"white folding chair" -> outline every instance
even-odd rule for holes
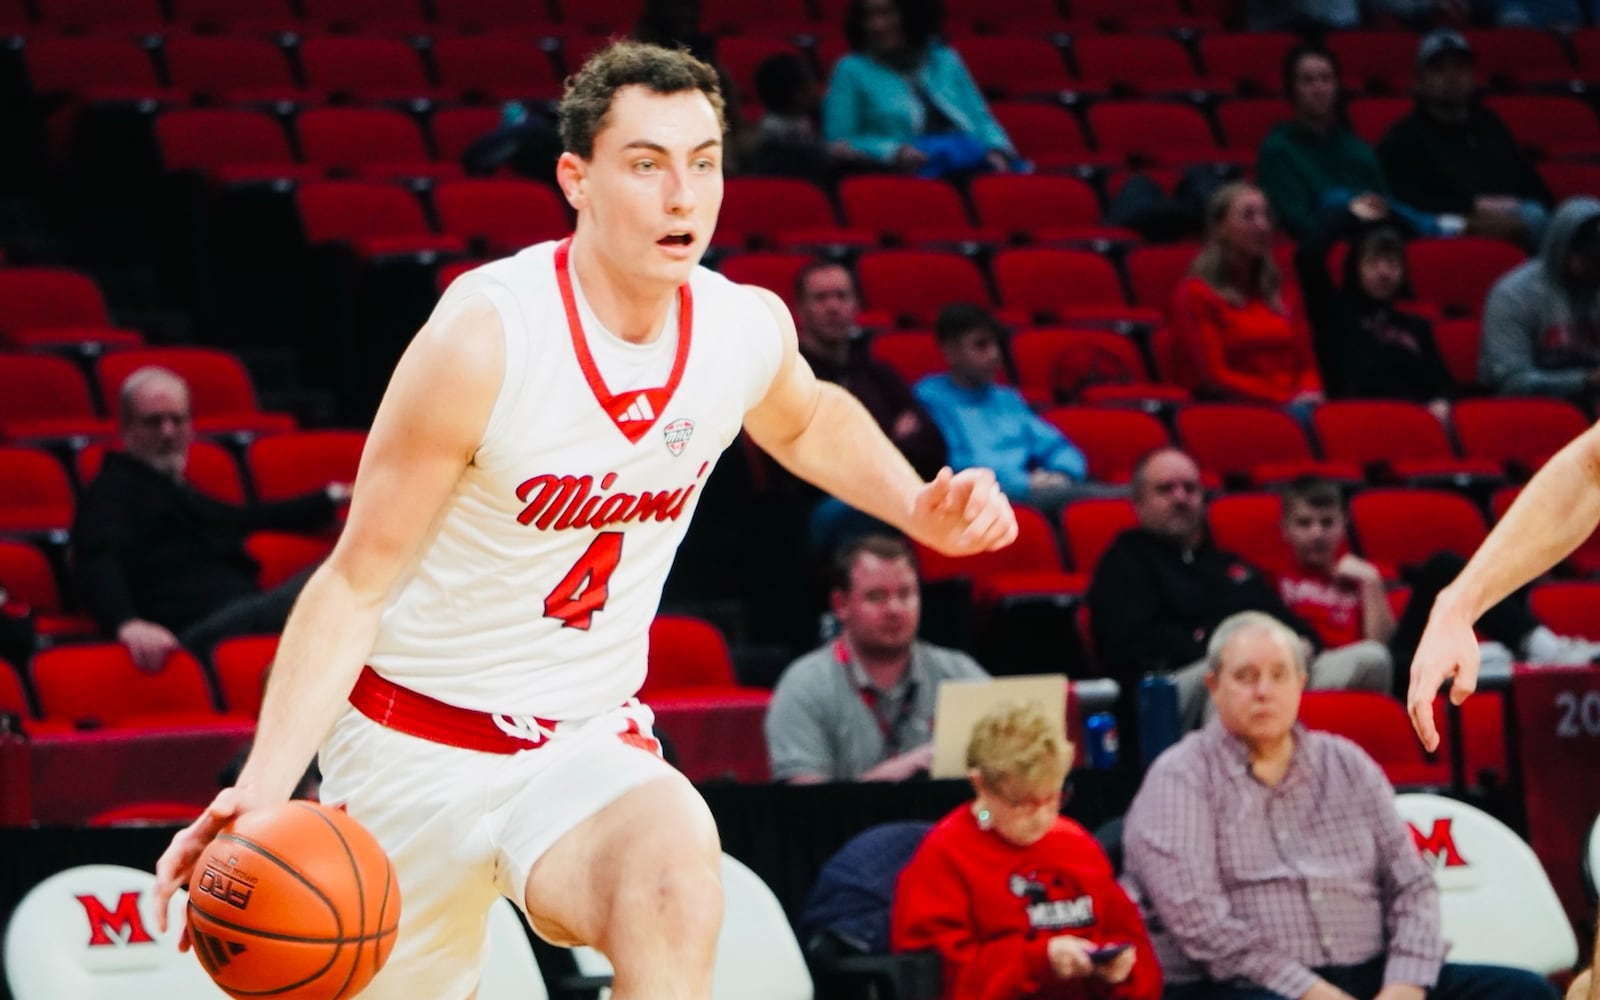
[[[129,997],[158,997],[162,1000],[228,1000],[193,955],[178,952],[177,941],[183,925],[187,896],[180,892],[171,899],[167,932],[158,931],[151,894],[155,878],[151,873],[115,865],[89,865],[61,871],[35,886],[14,909],[4,935],[4,969],[14,1000],[124,1000]]]
[[[804,956],[781,904],[762,879],[742,863],[724,853],[721,868],[724,897],[724,917],[718,940],[712,992],[713,1000],[745,1000],[756,996],[768,1000],[814,1000],[813,984]]]
[[[1423,855],[1433,868],[1441,902],[1443,935],[1451,946],[1447,960],[1521,967],[1546,975],[1571,969],[1578,957],[1578,942],[1545,871],[1530,847],[1507,826],[1483,811],[1453,799],[1426,793],[1397,794],[1395,807],[1410,826]]]
[[[1585,836],[1582,852],[1582,870],[1585,892],[1592,905],[1600,896],[1600,816],[1590,826]]]

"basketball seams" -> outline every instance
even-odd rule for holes
[[[324,811],[305,803],[294,803],[300,808],[309,812],[325,824],[338,840],[346,855],[355,886],[358,918],[358,935],[355,940],[356,953],[352,958],[345,982],[335,995],[336,1000],[343,997],[360,966],[361,950],[365,941],[365,895],[361,870],[354,852],[339,826]]]
[[[388,904],[392,894],[391,890],[397,888],[395,875],[392,863],[385,852],[385,875],[383,895],[378,916],[378,926],[380,930],[384,927]],[[376,936],[373,951],[373,959],[375,968],[374,975],[380,970],[384,960],[384,954],[378,943],[384,935],[380,934]]]
[[[297,981],[268,989],[247,989],[237,986],[227,986],[222,988],[233,997],[257,997],[280,996],[317,981],[337,962],[344,946],[341,941],[331,952],[325,964],[310,975]],[[242,932],[252,937],[271,940],[287,940],[293,943],[321,944],[330,943],[323,939],[298,939],[242,926],[214,917],[191,900],[188,907],[204,920],[222,927]],[[212,942],[206,940],[210,935],[192,933],[194,929],[191,924],[192,937],[211,946]],[[208,964],[208,970],[215,981],[216,973],[211,971]],[[216,962],[216,956],[212,956],[212,961]]]
[[[221,918],[197,906],[191,900],[190,907],[208,921],[224,928],[266,940],[282,941],[287,943],[340,945],[357,944],[367,941],[375,941],[398,933],[398,927],[385,930],[380,929],[372,935],[361,938],[345,937],[325,937],[296,935],[262,930],[255,927]]]

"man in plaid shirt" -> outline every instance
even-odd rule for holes
[[[1292,631],[1269,615],[1246,611],[1223,621],[1209,641],[1207,683],[1217,716],[1156,760],[1126,818],[1124,838],[1127,888],[1140,904],[1168,983],[1165,1000],[1451,1000],[1555,1000],[1555,990],[1535,973],[1502,967],[1446,964],[1436,885],[1393,804],[1394,793],[1378,766],[1356,745],[1338,736],[1305,730],[1296,720],[1306,676],[1304,645]]]

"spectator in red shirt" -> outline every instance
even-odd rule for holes
[[[1162,990],[1161,971],[1137,909],[1117,883],[1109,860],[1090,833],[1059,814],[1074,748],[1061,735],[1059,716],[1054,722],[1036,705],[1013,705],[996,709],[975,725],[966,756],[975,798],[936,823],[899,877],[893,909],[891,939],[894,951],[937,950],[943,958],[943,998],[955,1000],[1158,1000]]]
[[[1242,181],[1219,188],[1207,206],[1207,239],[1189,274],[1176,289],[1170,316],[1203,395],[1219,398],[1308,406],[1322,400],[1322,384],[1300,302],[1284,287],[1282,275],[1272,256],[1273,226],[1265,196],[1259,188]]]
[[[1395,631],[1395,620],[1387,595],[1384,579],[1378,568],[1348,550],[1346,513],[1338,486],[1318,477],[1301,477],[1290,484],[1282,494],[1282,534],[1293,555],[1294,567],[1278,577],[1278,588],[1284,603],[1315,631],[1326,649],[1336,649],[1358,643],[1370,644],[1373,654],[1387,656],[1386,644]]]

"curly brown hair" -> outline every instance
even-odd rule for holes
[[[593,54],[578,71],[567,79],[564,94],[558,109],[559,132],[565,150],[585,159],[592,157],[594,140],[603,127],[617,91],[628,86],[642,86],[655,93],[666,95],[696,90],[706,95],[716,113],[721,130],[726,134],[727,126],[724,102],[716,70],[686,51],[626,40],[610,44]]]

